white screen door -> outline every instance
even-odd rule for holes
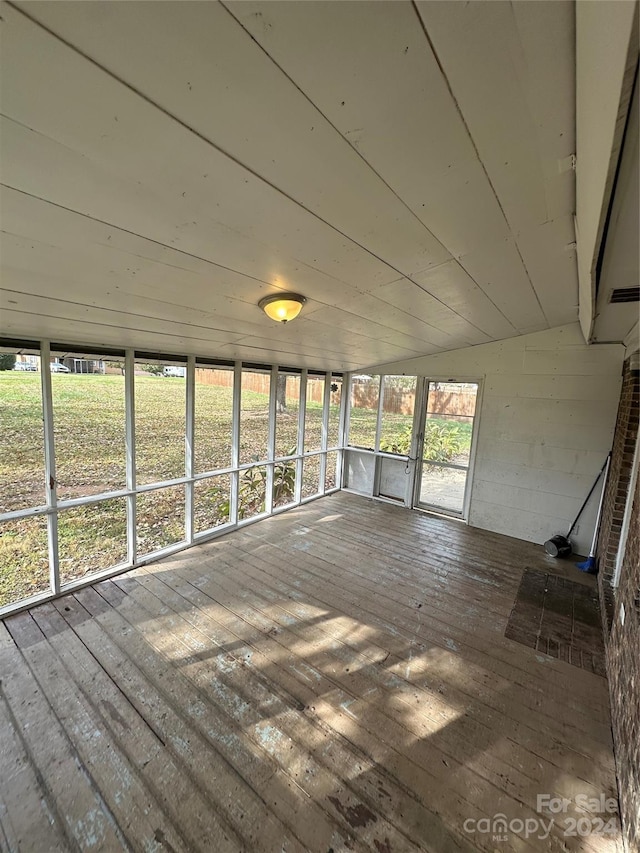
[[[426,405],[418,449],[416,486],[414,506],[463,517],[466,511],[466,497],[474,431],[478,390],[478,383],[448,381],[444,382],[428,381]]]

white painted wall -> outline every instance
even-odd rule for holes
[[[566,533],[611,446],[620,391],[623,345],[586,346],[577,323],[570,325],[507,340],[375,367],[375,372],[418,374],[438,379],[477,378],[484,381],[469,524],[542,544],[554,533]],[[598,494],[596,490],[573,536],[575,552],[587,555],[594,529]]]

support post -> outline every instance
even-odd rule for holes
[[[270,377],[268,438],[267,459],[272,463],[275,456],[276,428],[277,389],[278,377],[278,365],[272,365]],[[274,477],[275,473],[274,468],[274,463],[267,465],[267,473],[265,503],[265,509],[270,515],[273,510]]]
[[[127,349],[125,355],[125,435],[126,457],[126,489],[132,493],[126,498],[127,504],[127,560],[131,565],[135,565],[137,556],[136,498],[136,470],[135,437],[135,355],[133,349]]]
[[[241,361],[236,361],[234,367],[233,401],[232,424],[232,466],[235,470],[231,477],[230,522],[234,524],[238,523],[239,493],[239,473],[237,469],[239,464],[240,452],[240,415],[241,399],[242,365]]]
[[[304,453],[304,443],[305,421],[306,408],[307,380],[308,373],[306,369],[301,372],[300,386],[299,409],[297,444],[297,453],[302,457]],[[304,474],[304,459],[298,459],[297,468],[295,490],[295,504],[300,503],[302,496],[302,482]]]
[[[331,372],[325,373],[323,401],[322,420],[321,445],[322,453],[320,459],[319,492],[324,495],[326,488],[327,454],[329,421],[331,386]]]
[[[344,467],[345,451],[348,442],[351,400],[351,396],[352,374],[349,373],[343,376],[343,383],[340,412],[339,441],[340,448],[338,455],[336,469],[336,486],[343,489],[344,483]]]
[[[42,341],[40,349],[41,359],[41,382],[43,409],[45,465],[45,481],[46,503],[48,508],[47,519],[47,531],[50,585],[52,592],[57,595],[60,591],[60,583],[58,539],[57,488],[55,456],[54,420],[50,361],[50,346],[48,341]]]
[[[193,479],[195,464],[195,448],[194,441],[195,419],[195,356],[191,355],[187,358],[186,381],[186,410],[185,433],[185,475],[188,479],[185,485],[185,539],[190,545],[194,540],[194,493],[195,487]]]

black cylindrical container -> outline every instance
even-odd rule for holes
[[[544,543],[544,547],[547,554],[554,557],[568,557],[572,551],[572,547],[570,542],[567,537],[559,534],[555,535]]]

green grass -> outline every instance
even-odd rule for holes
[[[62,500],[122,489],[126,486],[124,376],[52,374],[58,496]],[[0,512],[43,505],[45,501],[43,421],[39,373],[0,372]],[[177,378],[135,375],[135,419],[138,484],[183,477],[185,454],[185,381]],[[126,502],[123,498],[60,511],[58,523],[60,569],[63,582],[126,560]],[[39,517],[4,523],[0,528],[0,605],[48,589],[49,577],[45,518]],[[196,473],[231,467],[232,389],[197,383],[194,450]],[[137,496],[138,553],[148,553],[184,539],[184,486],[175,486]],[[241,406],[240,463],[265,460],[268,437],[268,395],[243,390]],[[204,531],[227,521],[230,481],[226,475],[196,485],[194,509],[196,532]],[[296,451],[298,426],[297,407],[290,402],[287,411],[277,416],[276,455],[285,455]],[[376,411],[362,408],[351,416],[351,443],[372,446],[375,437]],[[322,404],[308,403],[305,448],[320,449],[322,433]],[[397,442],[412,424],[410,416],[384,414],[383,437]],[[304,464],[302,496],[318,492],[319,459],[309,459]],[[329,444],[337,444],[338,406],[331,406]],[[335,478],[335,460],[328,459],[329,477]],[[262,499],[248,512],[253,515]]]

